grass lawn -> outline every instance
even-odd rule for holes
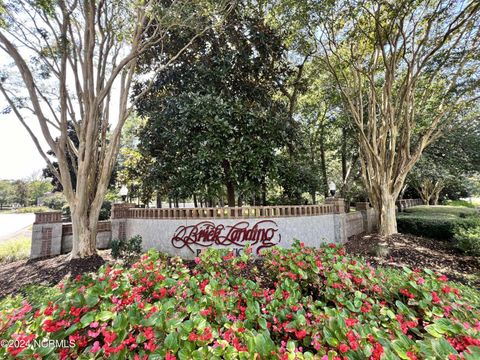
[[[433,217],[438,218],[438,217],[455,219],[456,218],[463,217],[471,215],[475,215],[477,213],[475,209],[470,207],[460,206],[431,205],[429,206],[423,205],[406,209],[404,213],[398,214],[404,216],[427,217]]]

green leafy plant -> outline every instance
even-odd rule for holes
[[[248,277],[248,270],[259,263],[248,250],[238,256],[232,251],[210,249],[202,253],[193,264],[174,257],[167,262],[162,254],[151,250],[131,266],[105,265],[97,272],[68,279],[57,287],[58,293],[21,301],[18,297],[0,302],[0,340],[20,340],[7,347],[0,347],[0,358],[108,359],[300,359],[458,359],[475,360],[480,355],[480,294],[476,290],[447,281],[445,276],[427,270],[372,268],[365,261],[347,256],[344,248],[332,244],[316,248],[308,248],[296,241],[291,249],[273,248],[264,253],[261,279]],[[70,347],[40,347],[34,339],[54,339],[68,341]]]
[[[137,260],[140,256],[142,252],[142,238],[139,234],[129,239],[121,240],[115,239],[111,241],[111,253],[114,259],[121,259],[127,264],[131,264]]]
[[[9,240],[0,242],[0,263],[6,263],[21,260],[28,259],[30,255],[31,241],[31,237],[22,237],[20,238],[16,238]]]
[[[468,254],[476,256],[480,256],[480,216],[473,216],[461,222],[455,227],[454,232],[454,237],[457,243],[457,247],[461,250]]]

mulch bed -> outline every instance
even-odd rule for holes
[[[24,260],[0,265],[0,298],[10,294],[14,294],[21,291],[24,286],[29,284],[44,285],[52,285],[57,284],[66,277],[70,276],[74,277],[80,274],[97,271],[105,262],[112,260],[108,251],[99,251],[99,254],[85,259],[75,259],[70,261],[68,254],[32,260]]]
[[[480,258],[465,255],[455,248],[453,242],[436,240],[404,234],[397,234],[386,237],[375,234],[369,235],[358,235],[353,237],[345,244],[347,252],[354,255],[359,255],[363,257],[373,265],[386,265],[398,267],[406,266],[412,269],[417,268],[422,269],[426,268],[444,274],[451,280],[457,281],[480,289]],[[382,247],[378,246],[380,242],[384,245]],[[386,252],[381,250],[387,248]]]

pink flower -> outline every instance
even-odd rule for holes
[[[101,349],[99,341],[95,341],[91,349],[89,350],[93,353],[94,353],[98,352]]]

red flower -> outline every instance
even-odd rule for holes
[[[346,320],[345,318],[345,322],[346,326],[351,327],[355,325],[357,322],[358,324],[358,320],[356,319],[351,318],[347,318]]]
[[[444,275],[440,275],[442,276],[438,277],[438,280],[442,282],[445,282],[449,279]]]
[[[196,333],[194,332],[190,333],[190,334],[188,338],[188,340],[193,342],[196,341],[197,341],[198,337]]]
[[[370,312],[372,307],[372,306],[369,302],[365,301],[364,300],[363,306],[361,308],[361,312],[366,313]]]
[[[111,332],[107,330],[103,330],[102,332],[104,339],[104,340],[107,345],[111,345],[115,340],[117,336],[117,334],[113,332]]]
[[[382,353],[383,355],[384,350],[381,344],[377,342],[376,342],[374,346],[370,360],[380,360],[381,358]]]
[[[435,291],[432,291],[431,294],[433,303],[436,304],[440,303],[441,299],[440,299]]]
[[[165,360],[174,360],[178,359],[173,355],[173,352],[172,354],[170,350],[169,353],[168,351],[165,357]]]
[[[295,334],[297,338],[297,339],[301,340],[302,339],[306,336],[307,333],[305,329],[301,329],[303,330],[295,330]]]
[[[341,353],[345,353],[350,350],[349,346],[345,344],[340,344],[338,348]]]
[[[406,354],[409,359],[410,360],[418,360],[417,356],[413,353],[409,351],[407,351]]]
[[[448,286],[447,285],[445,286],[441,289],[443,293],[447,294],[451,292],[453,290]]]

